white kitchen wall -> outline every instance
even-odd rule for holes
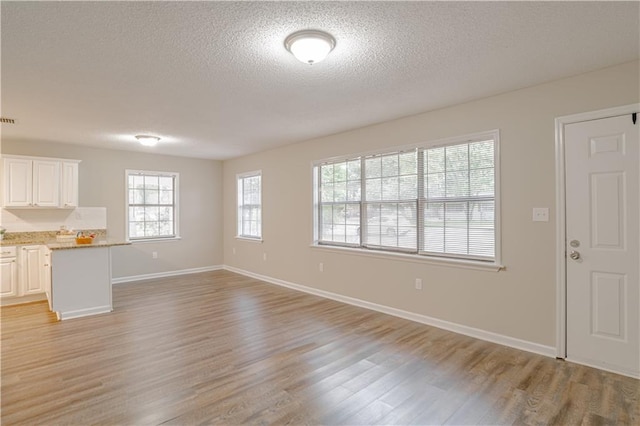
[[[125,228],[126,196],[125,169],[174,172],[180,174],[180,239],[138,243],[112,249],[113,278],[120,279],[189,270],[200,270],[218,267],[223,264],[222,233],[222,162],[218,161],[153,154],[153,147],[147,152],[133,152],[35,140],[11,140],[1,139],[1,153],[6,154],[77,159],[81,161],[79,168],[79,202],[81,206],[106,208],[108,236],[115,240],[124,240],[126,236]],[[75,220],[69,211],[47,210],[45,214],[60,215],[48,221],[59,226],[58,221]],[[16,210],[10,213],[25,220],[24,213]],[[72,228],[86,227],[87,223],[81,225],[73,223]],[[45,217],[27,219],[45,221]]]
[[[0,216],[0,220],[1,226],[7,229],[7,232],[21,232],[52,231],[57,230],[63,225],[70,229],[76,230],[95,229],[108,229],[107,224],[107,209],[104,207],[81,207],[72,210],[64,209],[2,209]]]

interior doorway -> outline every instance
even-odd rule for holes
[[[640,126],[634,113],[640,110],[637,106],[632,106],[557,119],[559,165],[558,176],[564,178],[559,182],[558,223],[558,294],[565,300],[559,300],[558,319],[564,325],[558,328],[558,356],[579,363],[635,377],[640,377],[640,211]]]

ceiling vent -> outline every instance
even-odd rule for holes
[[[5,124],[15,124],[16,122],[16,120],[14,119],[4,117],[0,117],[0,123]]]

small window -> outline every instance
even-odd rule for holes
[[[127,186],[127,236],[129,240],[144,240],[168,238],[178,238],[178,173],[126,170]]]
[[[238,207],[237,218],[237,236],[242,238],[261,239],[262,235],[262,217],[261,194],[261,171],[257,171],[237,175],[237,203]]]

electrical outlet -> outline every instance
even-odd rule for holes
[[[158,257],[158,253],[159,252],[156,251],[152,252],[152,257],[153,259],[157,259]]]
[[[235,256],[236,252],[236,248],[234,246],[232,249],[232,252]]]
[[[422,279],[418,278],[416,278],[415,281],[415,289],[418,290],[422,290]]]
[[[324,268],[324,266],[322,262],[320,262],[319,265],[319,271],[322,272],[323,272]]]
[[[267,259],[267,254],[265,251],[263,254],[263,261],[266,261]]]

